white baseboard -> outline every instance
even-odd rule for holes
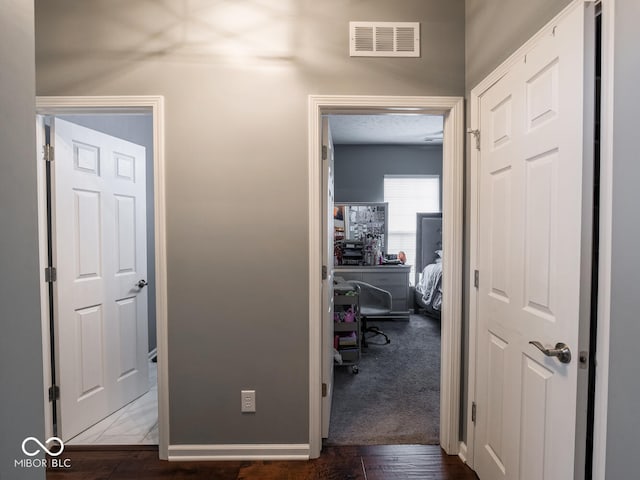
[[[467,464],[467,446],[465,442],[460,442],[459,446],[459,450],[458,454],[459,458],[463,461],[463,463]]]
[[[235,444],[230,445],[169,445],[168,450],[168,461],[194,461],[237,460],[308,460],[310,457],[310,448],[309,444]]]

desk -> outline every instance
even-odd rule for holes
[[[410,303],[409,274],[411,267],[410,265],[382,265],[380,266],[338,266],[334,267],[334,275],[344,278],[346,280],[356,280],[365,282],[390,292],[392,296],[392,311],[390,316],[395,317],[408,317],[410,313]]]

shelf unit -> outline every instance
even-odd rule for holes
[[[340,355],[343,362],[337,365],[350,366],[353,373],[358,373],[359,369],[358,365],[360,360],[361,352],[361,330],[360,307],[360,294],[358,285],[344,284],[334,285],[334,347]]]
[[[362,241],[356,240],[346,240],[342,242],[342,265],[350,265],[354,266],[361,265],[363,261],[363,249],[364,245]]]
[[[336,204],[337,209],[342,212],[343,220],[339,221],[339,225],[343,228],[345,240],[358,240],[365,241],[368,235],[374,235],[380,239],[380,248],[382,252],[387,252],[388,232],[388,203],[380,202],[350,202],[352,203]]]

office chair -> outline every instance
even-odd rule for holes
[[[360,294],[361,338],[361,344],[364,349],[368,346],[366,339],[366,332],[373,333],[371,337],[379,335],[383,336],[385,340],[385,345],[391,342],[388,336],[376,326],[367,326],[367,318],[374,316],[382,316],[390,314],[392,306],[392,296],[390,292],[365,282],[354,280],[349,280],[345,283],[355,284],[359,288]]]

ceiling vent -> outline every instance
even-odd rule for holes
[[[420,57],[420,33],[419,22],[350,22],[350,56],[402,57]]]

